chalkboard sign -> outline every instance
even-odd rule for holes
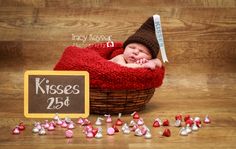
[[[52,118],[57,112],[61,118],[67,116],[71,118],[88,117],[89,113],[89,76],[88,72],[84,71],[35,71],[26,71],[24,75],[24,113],[25,117],[32,118]]]

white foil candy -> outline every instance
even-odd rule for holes
[[[180,130],[179,134],[182,136],[187,136],[188,134],[188,133],[184,127],[183,126]]]
[[[33,133],[38,133],[39,131],[39,129],[35,126],[32,130]]]
[[[130,127],[132,127],[137,124],[136,123],[134,120],[131,120],[129,124]]]
[[[151,139],[152,137],[151,133],[148,131],[147,131],[144,137],[146,139]]]
[[[181,120],[177,119],[175,122],[175,126],[177,127],[181,127]]]
[[[53,119],[56,121],[58,121],[60,119],[58,113],[56,113]]]
[[[191,127],[187,125],[185,129],[186,129],[187,133],[191,133],[192,131]]]
[[[39,131],[39,135],[46,135],[46,131],[43,126]]]
[[[64,121],[68,124],[72,121],[71,120],[69,117],[65,117]]]
[[[193,132],[194,131],[197,131],[199,129],[196,123],[194,123],[192,127]]]
[[[98,117],[95,123],[95,125],[99,126],[102,125],[102,120],[104,120],[100,117]]]
[[[143,134],[140,128],[137,128],[135,131],[135,136],[142,136]]]
[[[102,128],[99,128],[97,134],[96,132],[95,138],[99,139],[103,137],[102,132]]]

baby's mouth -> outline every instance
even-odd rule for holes
[[[130,61],[132,62],[136,62],[136,57],[135,59],[132,55],[130,58],[129,56]]]

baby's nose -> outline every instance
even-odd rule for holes
[[[134,49],[133,52],[134,54],[138,54],[139,52],[139,50],[138,49]]]

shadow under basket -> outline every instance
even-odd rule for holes
[[[139,90],[113,90],[95,89],[91,88],[90,91],[90,113],[99,114],[116,114],[120,113],[125,114],[130,114],[136,111],[144,110],[146,103],[148,103],[154,94],[155,90],[155,88]]]

